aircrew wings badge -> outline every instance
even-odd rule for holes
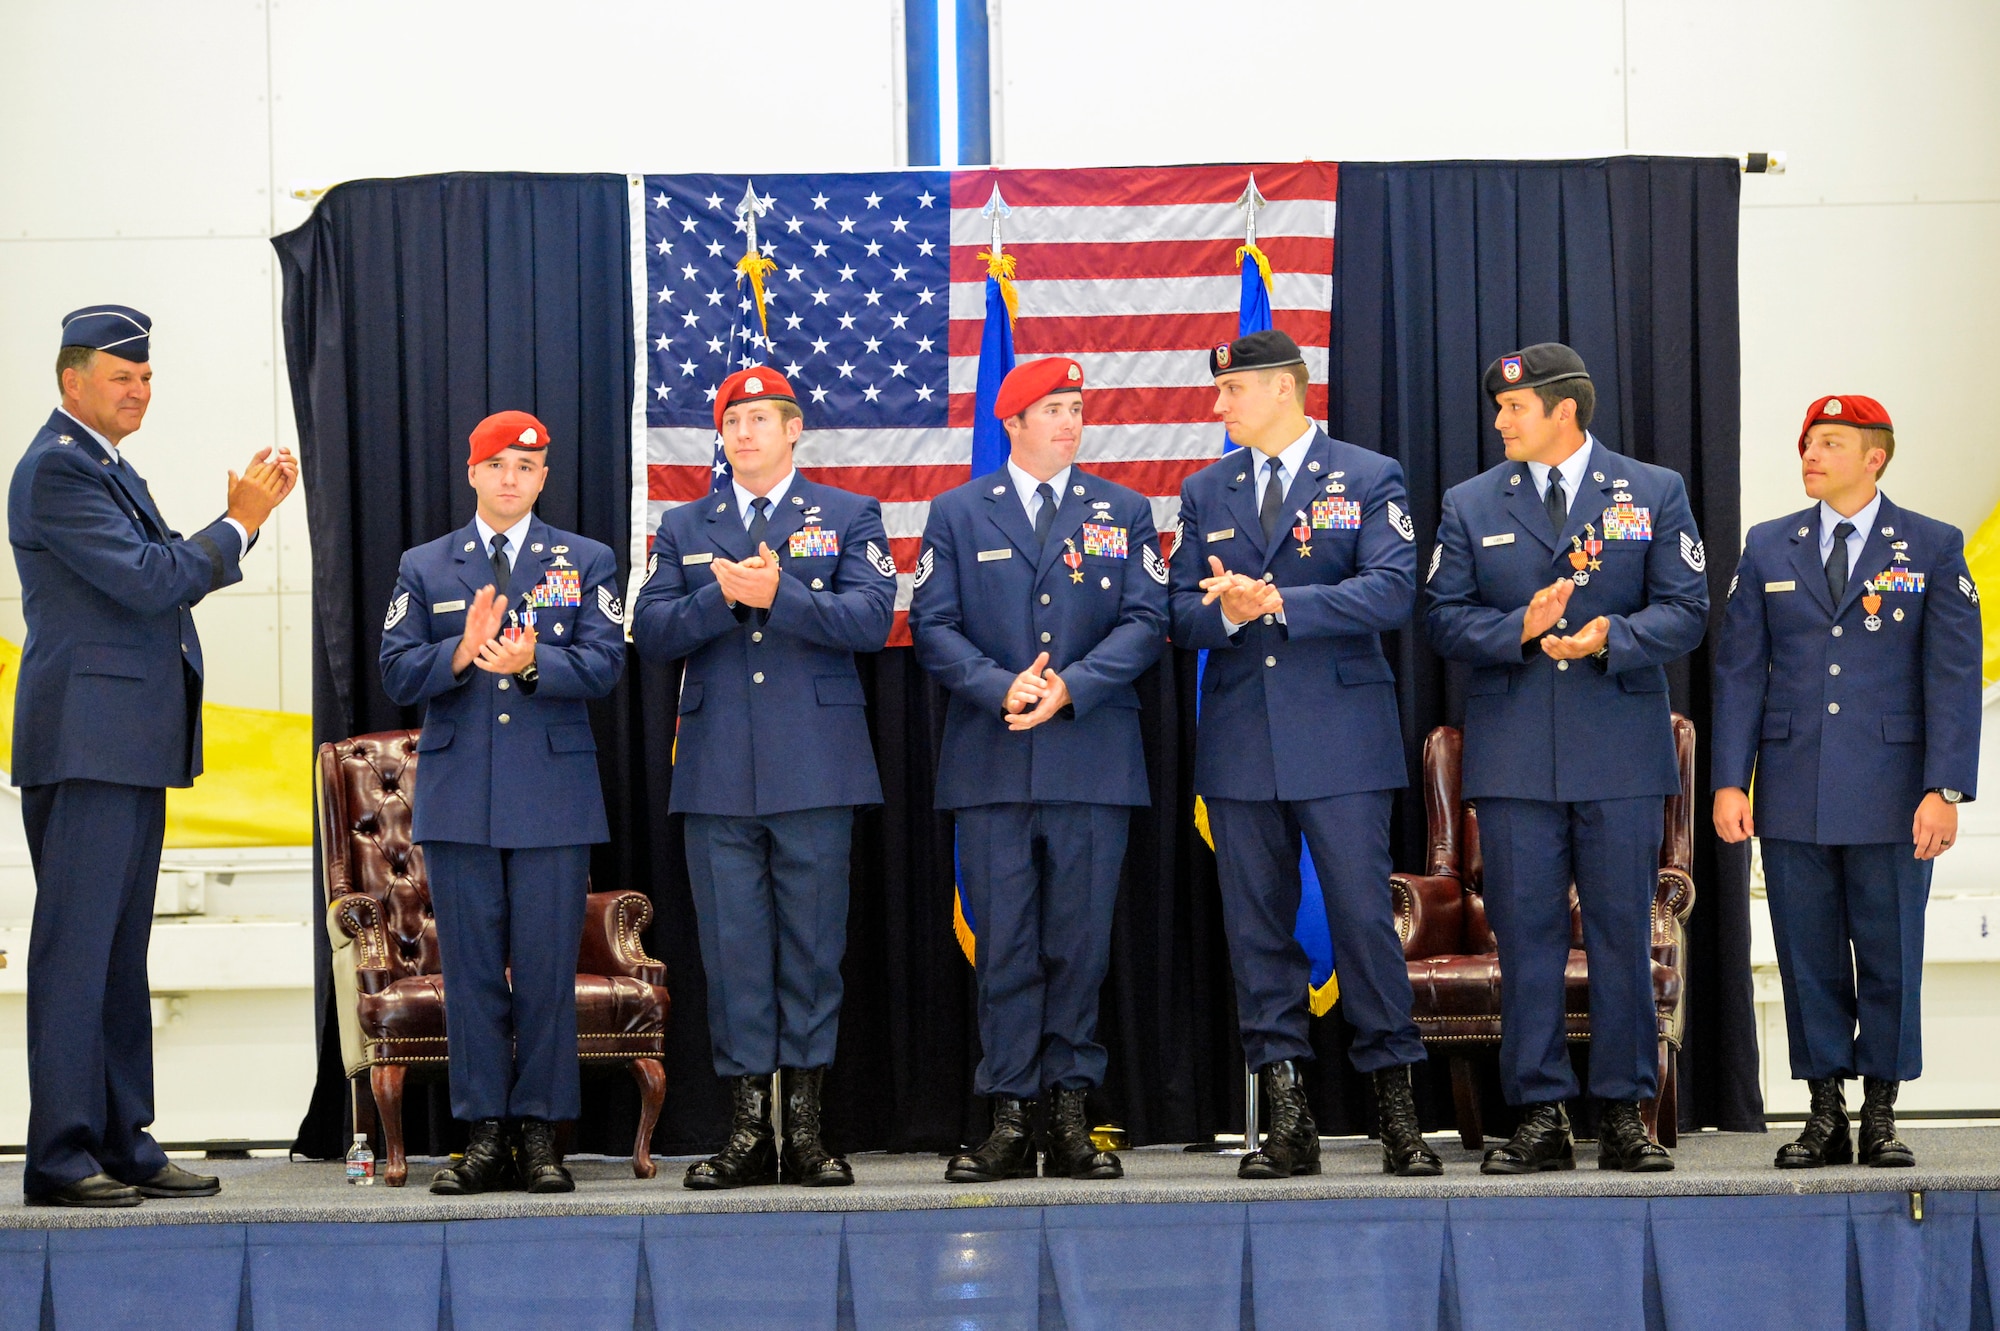
[[[1142,562],[1145,572],[1157,583],[1163,586],[1167,584],[1169,575],[1167,564],[1154,543],[1147,542],[1142,545]]]
[[[922,587],[934,571],[935,555],[934,547],[925,547],[917,561],[912,584],[913,589]]]
[[[1684,531],[1679,534],[1680,549],[1683,560],[1692,571],[1699,573],[1705,572],[1706,564],[1705,549],[1702,541],[1692,537]]]
[[[1393,499],[1387,502],[1387,512],[1390,523],[1399,534],[1407,541],[1414,541],[1414,520]]]
[[[868,561],[882,576],[892,578],[896,576],[897,570],[893,557],[881,549],[875,541],[869,541],[865,548],[865,554]]]
[[[385,633],[395,628],[405,617],[409,608],[410,596],[408,592],[402,592],[395,597],[388,610],[384,625]]]
[[[624,611],[621,600],[611,589],[609,584],[598,586],[597,593],[597,603],[600,610],[613,624],[623,624]]]

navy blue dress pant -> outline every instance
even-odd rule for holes
[[[1241,1039],[1249,1068],[1260,1069],[1279,1060],[1311,1057],[1307,1000],[1311,964],[1293,935],[1302,895],[1299,866],[1302,835],[1319,876],[1333,950],[1342,1011],[1354,1035],[1349,1057],[1361,1072],[1421,1062],[1426,1056],[1411,1016],[1412,990],[1394,919],[1390,889],[1389,819],[1394,792],[1383,789],[1298,802],[1205,799],[1216,849],[1225,928],[1236,989]]]
[[[30,1108],[24,1193],[39,1196],[100,1172],[129,1183],[149,1178],[165,1166],[167,1157],[147,1130],[154,1117],[152,1026],[147,961],[165,822],[164,789],[79,780],[25,787],[21,792],[25,829],[37,886],[27,963],[27,1029]]]
[[[1606,1101],[1646,1101],[1658,1092],[1658,1029],[1652,982],[1651,921],[1663,831],[1664,797],[1642,797],[1574,803],[1492,798],[1477,799],[1485,907],[1498,947],[1502,979],[1501,1084],[1508,1103],[1518,1105],[1572,1099],[1580,1092],[1565,1040],[1565,976],[1571,941],[1570,886],[1575,885],[1589,966],[1590,1090]]]
[[[975,1076],[974,1094],[1036,1099],[1045,1088],[1090,1089],[1102,1083],[1108,1053],[1096,1039],[1099,993],[1108,968],[1111,929],[1130,821],[1130,807],[1079,803],[1005,803],[962,808],[957,811],[957,853],[962,882],[976,931],[975,964],[982,1057]]]
[[[575,984],[588,885],[590,846],[504,849],[459,842],[423,842],[445,986],[451,1099],[454,1118],[468,1122],[494,1118],[527,1118],[555,1122],[575,1119],[580,1111]]]
[[[1829,845],[1763,838],[1760,844],[1782,981],[1793,1077],[1801,1079],[1866,1076],[1897,1082],[1921,1076],[1920,1005],[1925,919],[1933,862],[1916,859],[1911,842]]]
[[[834,1058],[843,990],[841,967],[846,942],[853,807],[836,806],[759,816],[686,815],[684,841],[706,980],[713,1066],[720,1077],[767,1075],[782,1067],[804,1069],[830,1066]]]

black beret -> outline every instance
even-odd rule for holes
[[[150,360],[149,338],[152,322],[148,316],[131,307],[112,304],[101,304],[76,310],[64,317],[61,341],[62,346],[80,346],[110,353],[125,360],[144,363]]]
[[[1483,377],[1483,387],[1488,396],[1496,398],[1501,392],[1523,388],[1533,388],[1568,379],[1588,379],[1589,375],[1582,358],[1567,345],[1552,342],[1532,345],[1497,358],[1486,370]]]
[[[1212,376],[1251,370],[1266,370],[1304,363],[1304,358],[1296,342],[1288,335],[1276,329],[1268,329],[1245,335],[1230,343],[1219,345],[1212,349],[1209,356]]]

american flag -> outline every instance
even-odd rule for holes
[[[1071,355],[1086,369],[1086,428],[1079,464],[1151,497],[1160,529],[1172,530],[1182,479],[1221,455],[1225,433],[1213,417],[1206,351],[1236,337],[1245,213],[1236,204],[1253,174],[1266,205],[1255,215],[1257,242],[1272,264],[1274,323],[1301,343],[1310,369],[1309,414],[1325,419],[1337,168],[1330,162],[1100,169],[928,171],[763,176],[666,175],[630,177],[634,329],[643,339],[637,383],[633,501],[635,570],[665,509],[708,494],[720,464],[711,408],[716,385],[750,355],[783,371],[797,393],[807,423],[796,462],[811,479],[878,497],[901,577],[892,645],[906,642],[909,583],[932,496],[970,479],[974,398],[993,220],[983,212],[997,185],[1008,207],[1000,238],[1017,265],[1017,356]],[[754,217],[759,252],[778,266],[765,279],[770,345],[761,347],[749,285],[735,270],[750,236],[749,191],[764,209]]]

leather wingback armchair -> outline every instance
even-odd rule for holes
[[[320,746],[316,780],[332,966],[344,1067],[350,1079],[356,1132],[378,1133],[378,1176],[390,1186],[402,1186],[408,1176],[402,1129],[403,1086],[409,1067],[443,1069],[448,1062],[445,1017],[446,990],[421,848],[410,839],[418,731],[371,733]],[[643,1103],[632,1157],[635,1176],[655,1176],[649,1145],[665,1096],[664,1034],[671,1007],[664,965],[647,956],[639,935],[651,918],[651,903],[641,892],[590,892],[578,961],[576,1009],[581,1060],[628,1063]]]
[[[1465,1147],[1480,1149],[1484,1137],[1471,1050],[1500,1043],[1502,1021],[1500,964],[1484,905],[1477,811],[1461,799],[1462,734],[1455,728],[1440,727],[1427,736],[1421,761],[1428,830],[1425,872],[1390,877],[1395,913],[1413,991],[1413,1017],[1426,1046],[1449,1050],[1457,1125]],[[1666,800],[1659,870],[1652,911],[1652,975],[1659,1034],[1660,1088],[1657,1098],[1641,1106],[1646,1121],[1663,1145],[1674,1146],[1677,1136],[1677,1061],[1685,1025],[1686,921],[1696,896],[1692,873],[1696,735],[1691,721],[1676,713],[1672,720],[1683,793]],[[1572,940],[1566,975],[1565,1033],[1571,1042],[1589,1038],[1588,971],[1575,892],[1571,886]]]

